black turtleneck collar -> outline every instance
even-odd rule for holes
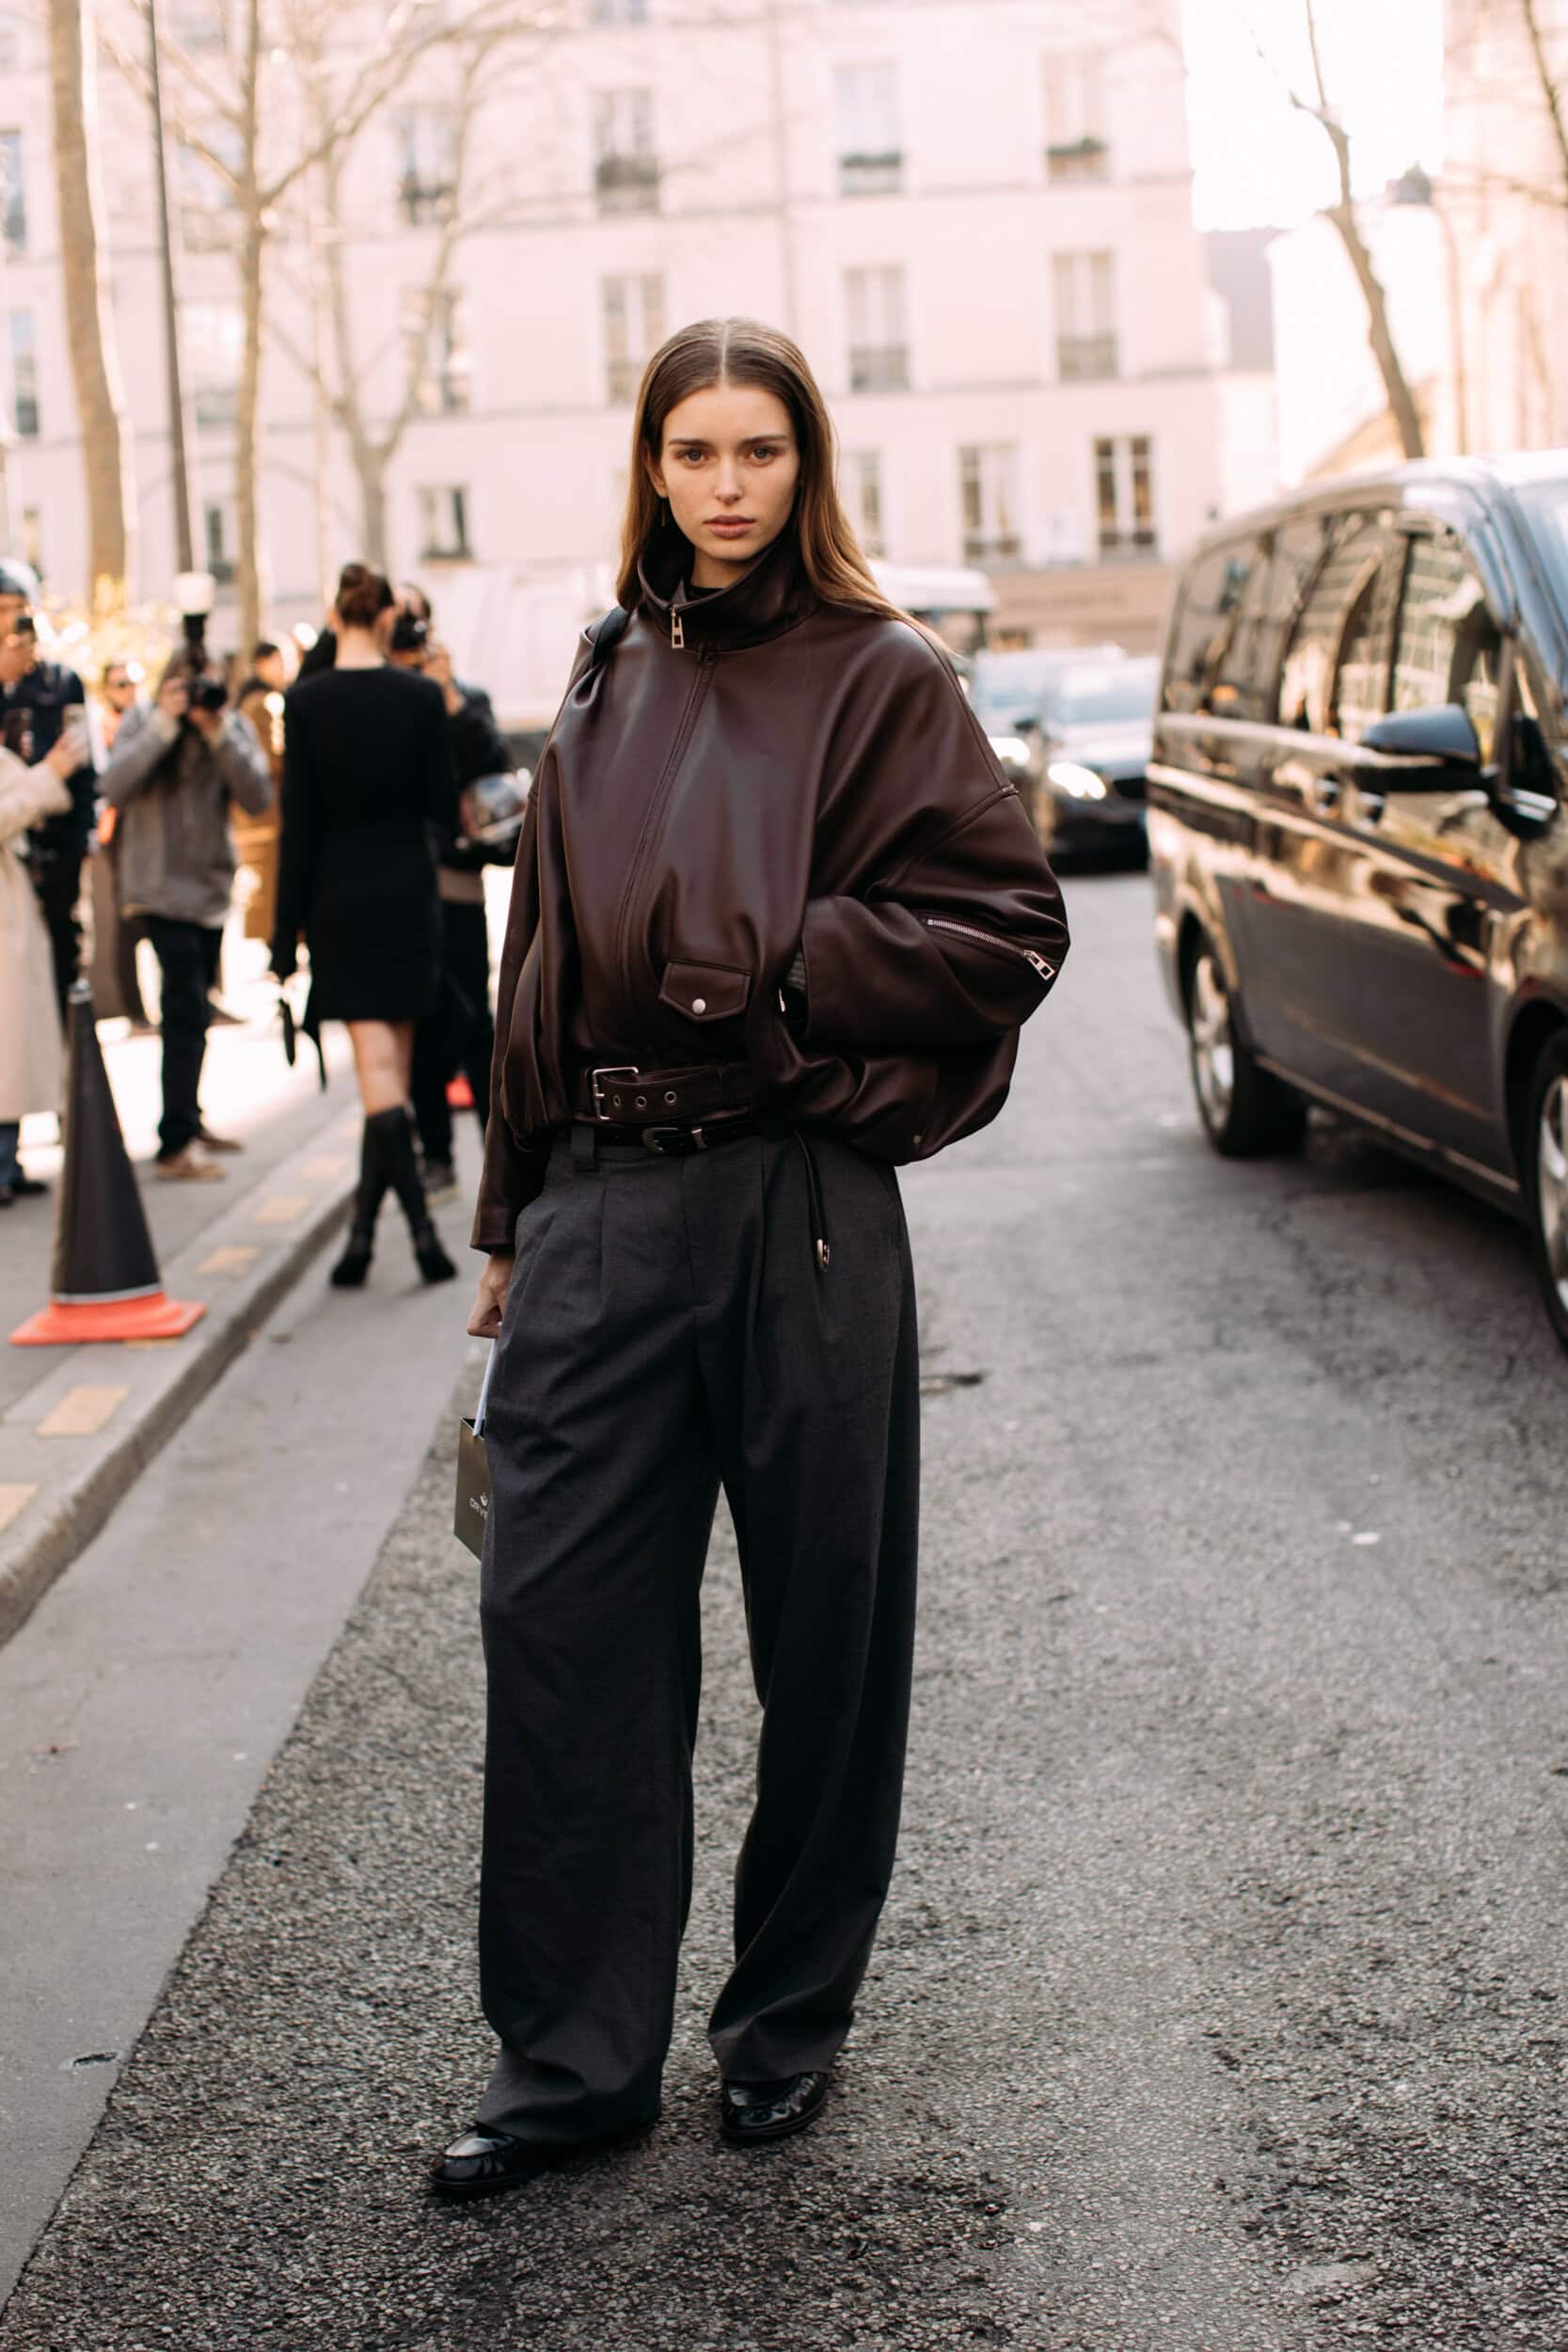
[[[708,644],[721,649],[739,649],[784,634],[816,609],[818,600],[803,575],[794,526],[787,525],[747,573],[726,589],[693,594],[689,584],[693,557],[692,546],[672,520],[663,521],[656,530],[639,565],[642,607],[668,638],[673,616],[678,612],[688,646]]]

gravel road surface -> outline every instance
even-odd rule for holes
[[[903,1860],[857,2027],[819,2132],[766,2154],[718,2147],[702,2018],[722,1972],[727,1870],[744,1816],[753,1717],[728,1533],[709,1565],[699,1880],[662,2124],[645,2145],[479,2208],[447,2212],[421,2197],[424,2156],[469,2110],[487,2063],[471,1963],[481,1700],[470,1565],[451,1539],[448,1420],[64,2201],[0,2324],[0,2352],[904,2352],[990,2344],[1033,2352],[1563,2352],[1568,2345],[1568,1717],[1563,1695],[1567,1375],[1535,1304],[1521,1234],[1495,1215],[1326,1125],[1299,1162],[1224,1166],[1196,1138],[1180,1041],[1152,976],[1147,883],[1095,877],[1069,890],[1078,945],[1059,993],[1028,1037],[1015,1098],[998,1127],[910,1179],[928,1383],[923,1636]]]

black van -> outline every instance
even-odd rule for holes
[[[1316,490],[1214,531],[1195,551],[1178,586],[1164,653],[1147,799],[1158,944],[1173,1004],[1188,1028],[1196,1104],[1211,1141],[1226,1154],[1257,1154],[1298,1146],[1311,1100],[1351,1116],[1528,1220],[1549,1318],[1568,1347],[1568,450],[1491,461],[1423,463]]]

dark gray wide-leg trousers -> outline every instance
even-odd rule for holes
[[[894,1864],[912,1661],[918,1502],[918,1350],[907,1234],[894,1170],[827,1136],[809,1139],[831,1242],[827,1271],[816,1260],[802,1138],[781,1132],[679,1159],[561,1142],[542,1195],[523,1213],[485,1431],[494,1488],[481,1591],[489,1699],[480,1934],[483,2006],[502,2047],[479,2119],[529,2139],[561,2145],[632,2127],[657,2115],[692,1875],[691,1773],[701,1673],[699,1593],[721,1483],[737,1533],[754,1682],[763,1709],[753,1812],[735,1873],[735,1965],[711,2014],[708,2038],[726,2078],[762,2082],[829,2065],[847,2035]]]

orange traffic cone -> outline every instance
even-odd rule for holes
[[[206,1311],[204,1304],[172,1302],[165,1295],[140,1196],[126,1151],[97,1036],[90,987],[79,980],[71,991],[64,1169],[56,1212],[50,1304],[9,1334],[13,1344],[52,1344],[180,1337]]]

